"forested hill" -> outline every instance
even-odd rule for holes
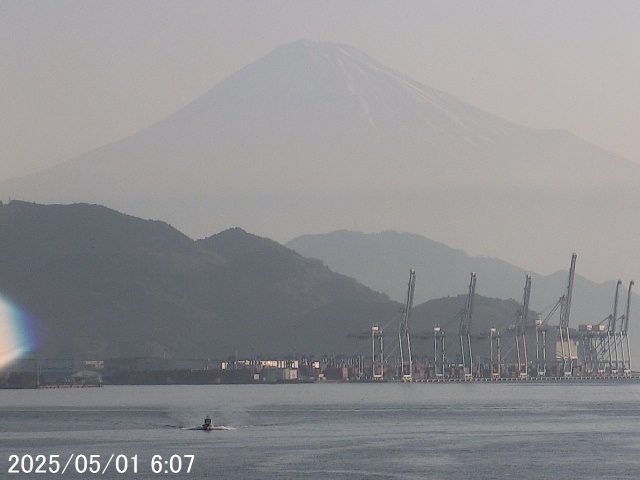
[[[93,356],[134,355],[216,356],[236,352],[282,353],[301,349],[328,353],[345,346],[347,332],[370,324],[372,317],[397,309],[397,304],[351,279],[334,273],[317,261],[308,259],[272,241],[235,228],[195,242],[164,222],[142,220],[96,205],[40,205],[13,201],[0,207],[0,291],[30,313],[41,340],[40,350],[48,354]],[[318,310],[332,311],[318,324]]]
[[[347,277],[333,272],[319,261],[307,258],[271,240],[252,235],[236,227],[201,240],[192,240],[164,222],[138,219],[97,205],[42,205],[13,201],[0,207],[0,293],[29,313],[40,344],[37,350],[44,355],[84,358],[103,358],[115,356],[168,356],[184,358],[222,358],[236,352],[246,355],[301,353],[318,355],[357,352],[367,347],[349,338],[350,333],[368,331],[373,323],[383,324],[394,323],[403,306]]]

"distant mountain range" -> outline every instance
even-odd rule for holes
[[[470,271],[477,274],[477,293],[486,297],[509,299],[522,303],[526,275],[532,275],[531,307],[544,314],[566,293],[571,252],[567,258],[565,269],[545,277],[495,258],[472,257],[463,252],[415,234],[388,231],[372,234],[349,231],[338,231],[327,234],[302,236],[287,242],[286,246],[307,257],[319,259],[333,271],[352,277],[373,289],[388,294],[392,300],[402,301],[404,295],[403,282],[410,268],[416,269],[416,283],[415,302],[421,302],[466,292]],[[615,289],[615,282],[595,283],[578,274],[575,279],[571,312],[570,325],[575,328],[580,324],[597,324],[612,313]],[[629,335],[635,345],[640,344],[640,328],[631,316]],[[626,304],[626,291],[620,291],[619,308],[621,313]],[[640,296],[632,294],[632,305],[638,305]],[[580,271],[580,256],[578,255],[576,271]],[[557,314],[555,320],[549,323],[558,325]]]
[[[131,136],[89,152],[37,174],[0,183],[0,199],[12,198],[45,203],[94,202],[143,218],[161,218],[195,239],[238,225],[283,242],[301,234],[351,228],[368,231],[391,229],[415,232],[470,251],[483,252],[547,272],[574,250],[584,255],[583,265],[612,280],[618,275],[616,265],[640,267],[640,257],[629,247],[629,240],[640,236],[639,214],[634,206],[640,201],[640,166],[561,130],[532,129],[516,125],[398,73],[350,46],[301,40],[280,47],[233,74],[171,116]]]
[[[41,342],[38,350],[42,355],[91,359],[118,356],[170,356],[184,358],[223,358],[236,352],[245,355],[368,353],[371,345],[348,336],[369,331],[373,322],[397,332],[402,305],[348,277],[333,272],[317,260],[309,259],[269,239],[258,237],[235,227],[196,242],[164,222],[143,220],[92,204],[42,205],[16,201],[0,206],[0,293],[22,306],[33,317]],[[436,324],[449,324],[465,299],[452,297],[417,306],[411,321],[414,332],[427,332]],[[480,298],[473,331],[482,332],[491,325],[504,326],[515,318],[518,302]],[[457,332],[458,325],[450,324],[450,332]],[[416,347],[417,355],[428,346]],[[406,287],[406,278],[398,281]]]

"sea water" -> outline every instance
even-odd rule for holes
[[[484,383],[429,384],[421,383],[174,386],[106,386],[102,388],[26,390],[0,390],[0,478],[151,478],[166,477],[232,479],[564,479],[638,478],[640,474],[640,383],[635,381],[607,382],[578,382],[494,384]],[[209,431],[196,430],[208,413],[222,430]]]

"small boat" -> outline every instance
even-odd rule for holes
[[[202,430],[206,431],[219,430],[235,430],[235,428],[226,426],[218,425],[214,425],[210,416],[208,415],[204,418],[204,423],[199,427],[188,428],[188,430]]]
[[[217,428],[212,424],[212,420],[210,416],[208,415],[207,415],[204,420],[204,422],[202,426],[202,430],[212,430]]]

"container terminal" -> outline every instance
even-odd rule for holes
[[[417,381],[443,382],[448,381],[491,381],[632,378],[630,345],[628,336],[633,280],[628,285],[625,310],[619,309],[619,300],[622,281],[618,281],[615,288],[612,313],[597,324],[570,326],[570,314],[577,255],[573,253],[571,260],[566,289],[544,318],[540,315],[533,321],[529,317],[529,304],[532,287],[530,274],[525,276],[523,300],[513,324],[502,328],[492,327],[481,333],[472,333],[472,327],[477,276],[471,272],[466,305],[455,319],[442,326],[436,324],[430,332],[411,332],[411,317],[416,278],[415,270],[410,270],[406,298],[400,320],[385,326],[372,325],[370,332],[351,334],[352,338],[370,341],[371,354],[363,360],[363,365],[347,365],[358,370],[357,377],[373,381],[395,380],[408,382]],[[415,341],[426,341],[428,345],[426,354],[416,355]]]

